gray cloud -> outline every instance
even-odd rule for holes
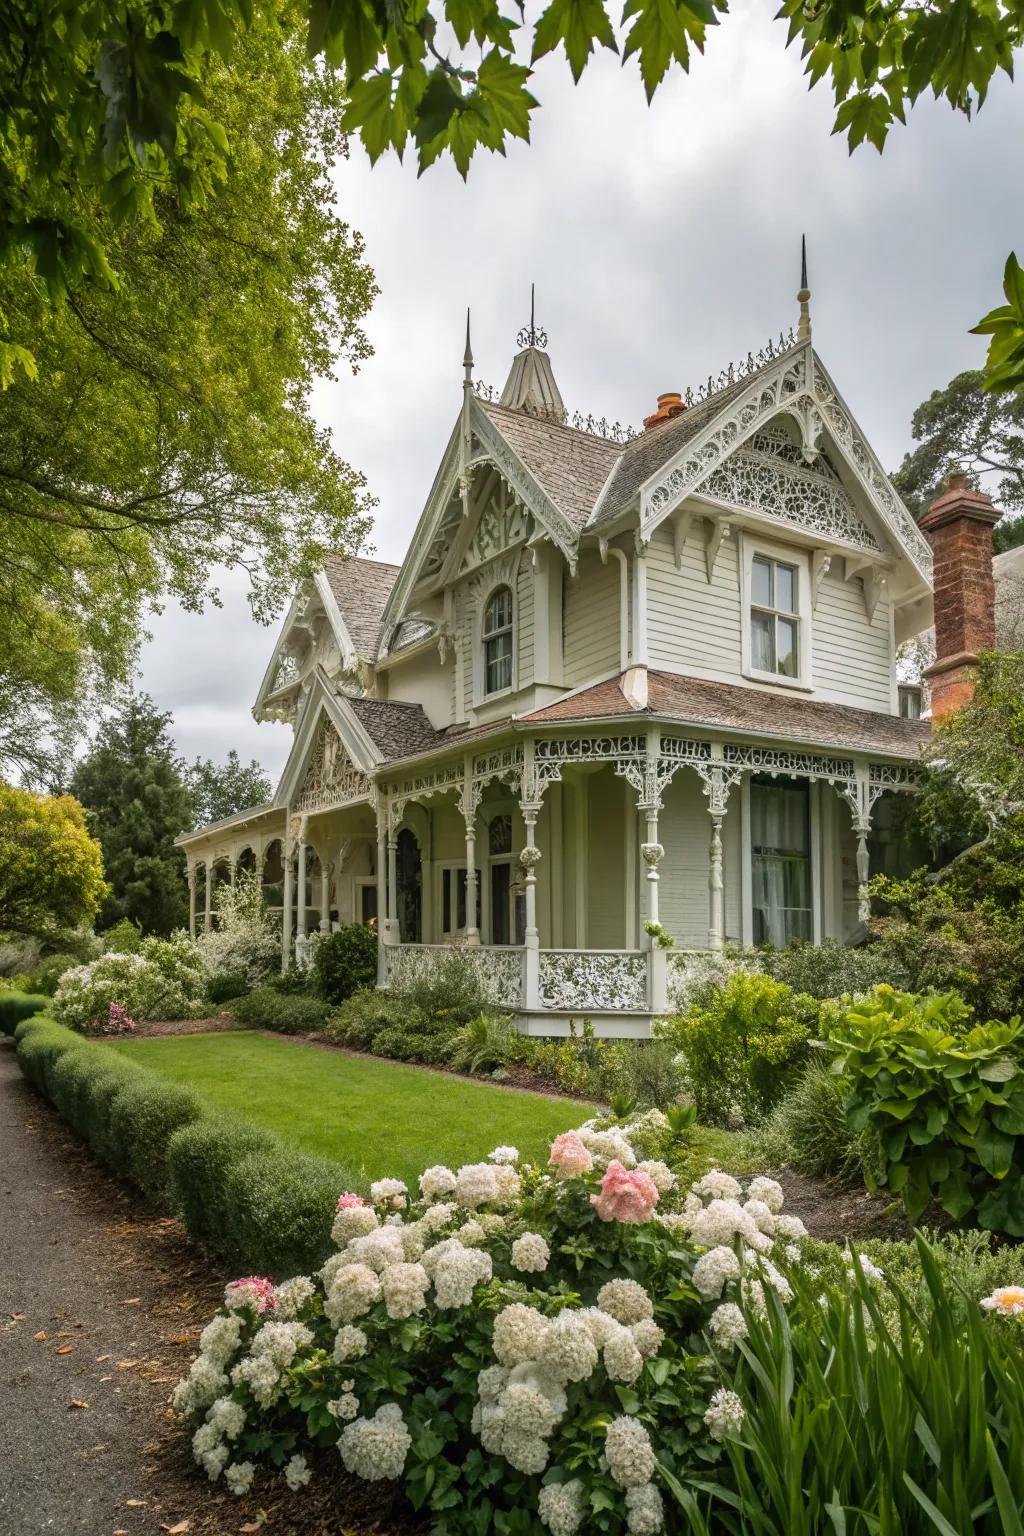
[[[376,355],[358,373],[318,387],[314,406],[342,454],[365,472],[380,503],[373,541],[380,557],[401,560],[458,410],[465,308],[471,305],[476,375],[500,385],[510,365],[533,279],[557,377],[568,406],[640,425],[661,390],[697,384],[796,320],[799,233],[808,232],[815,344],[884,464],[895,466],[908,446],[914,406],[957,371],[981,364],[985,346],[966,331],[1000,296],[1004,256],[1021,238],[1015,164],[1024,122],[1024,94],[998,79],[981,114],[970,124],[939,103],[921,102],[880,157],[869,147],[849,157],[844,141],[831,135],[833,108],[827,87],[808,92],[796,51],[784,49],[785,29],[751,0],[743,0],[713,34],[690,76],[674,75],[648,109],[635,69],[601,56],[575,89],[563,62],[546,60],[538,72],[533,142],[475,162],[466,185],[448,164],[417,177],[414,162],[385,159],[372,169],[357,144],[334,172],[339,212],[364,235],[383,293],[367,324]],[[225,608],[198,618],[171,609],[154,624],[141,681],[174,716],[181,750],[223,756],[231,745],[279,769],[291,735],[280,726],[256,726],[249,713],[274,635],[251,621],[239,580],[225,582]]]

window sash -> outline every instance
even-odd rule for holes
[[[797,679],[800,675],[799,567],[756,554],[751,563],[750,644],[752,666],[754,670]]]
[[[484,681],[485,693],[489,695],[510,688],[512,684],[512,661],[513,653],[511,628],[485,639],[484,654]]]

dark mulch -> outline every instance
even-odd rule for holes
[[[55,1114],[22,1082],[11,1047],[0,1045],[0,1393],[4,1401],[4,1452],[0,1462],[0,1532],[14,1536],[56,1531],[62,1536],[130,1536],[172,1531],[179,1536],[218,1536],[260,1530],[270,1536],[407,1536],[421,1528],[402,1512],[389,1490],[347,1480],[334,1451],[322,1455],[308,1490],[296,1495],[263,1477],[253,1494],[240,1500],[203,1480],[191,1460],[188,1441],[168,1407],[168,1395],[195,1353],[198,1335],[220,1301],[226,1279],[196,1254],[178,1222],[144,1211],[137,1196],[100,1171]]]
[[[810,1177],[788,1169],[772,1174],[783,1187],[785,1198],[784,1212],[802,1219],[812,1237],[843,1244],[848,1239],[906,1239],[913,1237],[913,1229],[900,1203],[881,1193],[872,1194],[862,1188],[853,1187],[838,1180],[826,1180]]]
[[[185,1035],[222,1032],[246,1028],[230,1013],[223,1012],[215,1016],[203,1019],[197,1019],[138,1022],[132,1032],[133,1038],[163,1036]]]

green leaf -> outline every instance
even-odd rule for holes
[[[349,101],[342,118],[342,126],[346,131],[359,130],[360,138],[373,164],[385,150],[394,144],[392,101],[393,76],[390,71],[382,71],[356,83],[350,91]]]
[[[613,27],[602,0],[551,0],[538,21],[535,31],[531,62],[535,62],[562,43],[575,81],[579,79],[597,42],[615,52],[617,48]]]
[[[984,1122],[975,1139],[975,1152],[983,1167],[996,1178],[1001,1179],[1005,1177],[1011,1166],[1015,1144],[1015,1138],[999,1130],[993,1125]]]

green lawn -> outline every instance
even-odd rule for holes
[[[579,1124],[595,1111],[593,1106],[495,1087],[385,1061],[370,1060],[241,1031],[229,1033],[118,1041],[111,1047],[152,1069],[196,1089],[211,1104],[266,1126],[306,1151],[335,1159],[368,1179],[397,1175],[413,1186],[425,1166],[482,1160],[497,1144],[514,1144],[527,1160],[543,1157],[553,1136]]]

